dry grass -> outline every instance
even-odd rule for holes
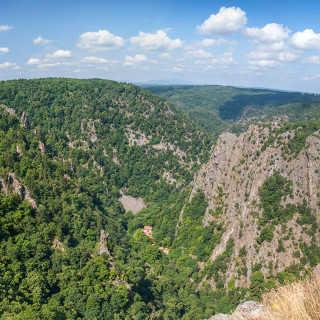
[[[302,281],[280,287],[278,290],[273,290],[265,294],[263,298],[263,303],[270,311],[268,318],[270,320],[320,320],[320,275],[314,272],[311,277]]]

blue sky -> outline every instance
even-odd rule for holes
[[[320,3],[316,1],[240,1],[205,1],[175,0],[134,1],[120,0],[116,1],[26,0],[1,0],[0,33],[0,79],[51,77],[101,78],[132,82],[143,82],[165,80],[180,80],[197,84],[215,84],[295,90],[320,93],[320,25],[319,21]]]

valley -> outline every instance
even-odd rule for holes
[[[29,80],[12,80],[0,82],[0,251],[0,319],[208,319],[217,313],[230,313],[246,300],[260,301],[263,292],[305,277],[320,265],[320,120],[320,99],[319,95],[218,86],[165,86],[140,88],[131,84],[97,79],[46,78]]]

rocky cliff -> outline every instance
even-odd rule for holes
[[[191,199],[199,189],[203,191],[209,203],[202,221],[205,228],[213,221],[223,222],[225,228],[219,243],[214,249],[208,262],[214,262],[226,249],[226,245],[230,239],[234,239],[234,250],[225,275],[228,283],[234,276],[236,286],[246,287],[250,286],[250,277],[253,271],[261,270],[266,277],[280,272],[291,266],[312,265],[317,264],[317,259],[311,262],[313,253],[307,248],[313,247],[316,251],[319,245],[319,232],[317,228],[320,214],[318,203],[320,180],[319,174],[320,166],[320,136],[317,130],[307,136],[304,128],[297,126],[286,129],[275,123],[271,125],[251,125],[248,131],[239,136],[229,133],[224,133],[220,136],[209,161],[201,168],[194,181],[194,185],[191,195]],[[215,286],[214,278],[210,283]],[[297,143],[303,146],[297,149]]]

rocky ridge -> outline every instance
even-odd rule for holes
[[[274,235],[272,241],[264,241],[258,245],[257,240],[261,231],[261,218],[263,211],[259,191],[265,181],[277,171],[282,176],[292,182],[292,193],[280,201],[282,206],[289,204],[300,205],[305,198],[313,214],[319,222],[320,213],[318,205],[319,199],[320,178],[318,173],[320,169],[320,139],[319,132],[315,132],[306,138],[305,145],[297,155],[281,152],[294,136],[296,131],[285,132],[278,136],[273,143],[266,147],[265,145],[277,124],[272,127],[260,125],[251,125],[248,131],[239,136],[229,133],[224,133],[220,136],[209,161],[201,169],[195,178],[191,198],[201,188],[208,200],[208,204],[202,225],[207,226],[213,221],[224,221],[225,230],[218,245],[214,249],[210,257],[211,263],[225,251],[227,242],[233,237],[235,246],[232,258],[226,273],[226,282],[235,277],[237,286],[249,287],[253,264],[261,264],[261,271],[266,275],[280,272],[291,265],[300,263],[303,253],[301,249],[301,238],[308,245],[314,239],[319,245],[319,233],[312,236],[308,232],[310,226],[305,227],[297,223],[300,216],[297,209],[292,219],[284,223],[275,225]],[[240,259],[239,254],[241,248],[245,248],[246,254],[245,259]],[[245,267],[248,271],[247,275],[240,274],[239,269]],[[283,247],[279,251],[279,240]],[[214,282],[212,278],[211,283],[214,287]]]

